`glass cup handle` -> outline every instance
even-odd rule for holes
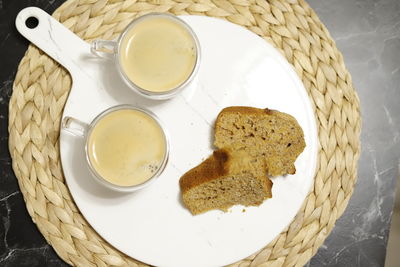
[[[71,117],[67,116],[63,119],[61,126],[62,130],[63,130],[75,136],[77,136],[84,137],[89,127],[89,125],[81,121]]]
[[[91,47],[91,53],[99,57],[108,59],[112,59],[115,54],[116,54],[117,50],[117,43],[116,41],[104,40],[96,40],[92,42]]]

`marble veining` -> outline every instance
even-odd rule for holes
[[[308,0],[309,4],[313,7],[322,21],[326,25],[339,48],[343,53],[346,65],[352,74],[354,85],[360,97],[363,120],[362,145],[362,152],[359,164],[357,186],[346,210],[327,239],[307,266],[383,266],[395,191],[395,184],[399,175],[400,141],[400,107],[398,103],[400,96],[400,0],[382,0],[378,1],[366,0],[345,1],[341,0]],[[11,167],[11,161],[8,149],[8,102],[11,95],[12,85],[18,64],[26,49],[28,42],[18,34],[14,26],[14,19],[19,10],[27,6],[35,5],[51,13],[65,1],[59,0],[24,0],[18,1],[0,0],[0,156],[0,266],[68,266],[62,262],[40,234],[28,214]]]
[[[387,0],[375,1],[313,1],[309,2],[329,30],[339,48],[343,53],[346,65],[352,75],[354,85],[360,97],[362,118],[362,132],[361,139],[362,151],[359,163],[357,184],[354,193],[344,214],[338,221],[334,229],[314,258],[310,261],[309,266],[383,266],[386,252],[386,248],[395,192],[395,185],[399,175],[400,146],[399,142],[400,126],[400,108],[398,104],[400,97],[400,2]]]

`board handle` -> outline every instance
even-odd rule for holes
[[[36,7],[29,7],[20,11],[17,16],[15,22],[17,30],[26,38],[35,45],[71,72],[74,71],[84,58],[86,53],[90,57],[90,45],[81,39],[67,28],[41,9]],[[29,20],[33,20],[37,19],[37,25],[29,25]]]

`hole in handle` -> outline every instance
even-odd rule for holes
[[[35,17],[30,17],[26,19],[25,24],[28,28],[32,29],[36,28],[39,24],[39,20]]]

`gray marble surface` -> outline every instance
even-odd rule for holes
[[[344,54],[345,62],[353,77],[353,81],[361,101],[361,109],[363,120],[361,140],[362,144],[362,154],[359,162],[358,181],[348,207],[319,251],[307,265],[312,266],[383,266],[386,252],[386,248],[395,192],[395,184],[399,175],[400,137],[400,0],[382,0],[378,1],[362,0],[309,0],[309,4],[313,7],[336,41],[339,48]],[[64,0],[0,0],[0,160],[0,266],[65,266],[40,234],[28,215],[11,166],[11,161],[8,151],[8,103],[17,66],[28,44],[16,31],[14,24],[15,16],[20,9],[32,5],[40,7],[51,14]]]
[[[337,45],[344,55],[345,63],[352,76],[354,85],[360,97],[362,118],[362,130],[361,139],[362,151],[359,163],[358,178],[354,193],[344,214],[337,222],[332,232],[309,265],[314,266],[383,266],[386,253],[386,249],[395,193],[395,185],[399,176],[400,136],[400,1],[396,0],[366,1],[327,0],[323,1],[310,0],[309,3],[329,30]]]

